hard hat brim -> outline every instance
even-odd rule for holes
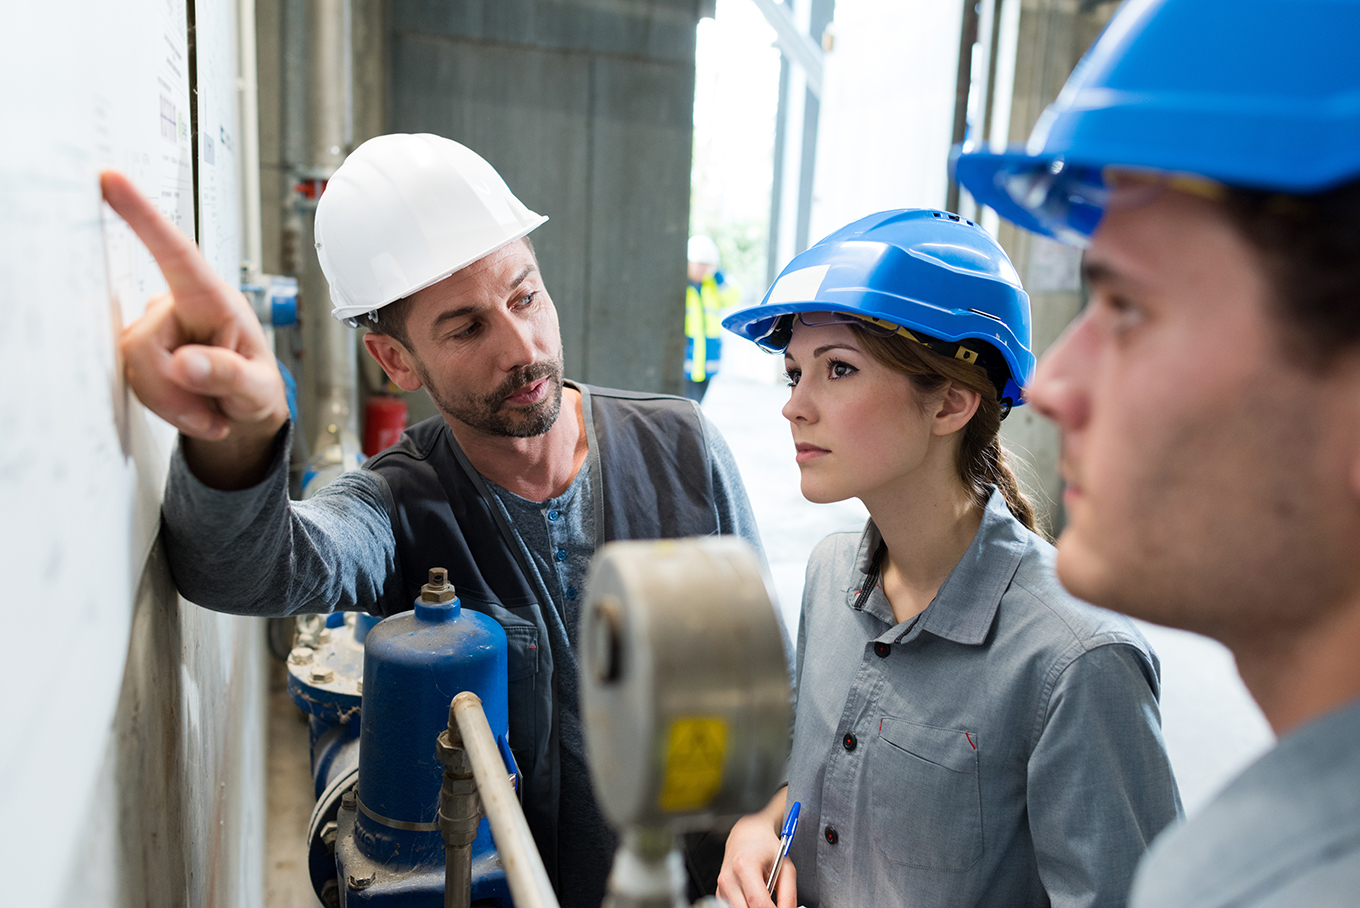
[[[994,347],[1005,361],[1017,386],[1027,384],[1032,378],[1035,366],[1035,357],[1026,349],[1024,362],[1014,354],[1014,349],[1024,347],[1008,326],[1001,322],[970,310],[949,312],[962,325],[975,324],[960,331],[941,330],[939,325],[902,317],[900,313],[883,307],[856,305],[838,305],[835,301],[826,299],[809,299],[771,304],[758,304],[735,311],[722,320],[723,327],[737,335],[754,342],[768,331],[773,321],[784,315],[823,311],[842,312],[879,319],[940,340],[952,342],[980,340]],[[914,301],[918,305],[946,312],[926,302]],[[976,323],[985,321],[987,330],[978,330]]]
[[[334,307],[331,313],[332,317],[348,324],[352,327],[358,327],[358,320],[364,316],[374,312],[400,299],[406,298],[451,276],[457,272],[523,238],[549,220],[549,216],[537,215],[537,219],[524,229],[505,240],[449,268],[443,269],[432,277],[415,283],[411,288],[374,306],[354,306]]]
[[[1032,155],[1020,150],[999,153],[987,152],[965,152],[957,145],[951,156],[951,165],[956,179],[980,205],[992,208],[1001,217],[1024,229],[1084,249],[1103,215],[1106,189],[1100,168],[1073,165],[1054,155]]]

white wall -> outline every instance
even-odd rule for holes
[[[811,243],[861,216],[891,208],[944,206],[947,186],[947,163],[953,123],[962,4],[937,0],[838,0],[835,13],[833,49],[826,53],[810,234]]]
[[[108,165],[123,169],[188,234],[200,218],[215,267],[234,282],[240,255],[232,0],[196,0],[200,134],[213,138],[193,157],[187,0],[79,0],[68,4],[9,4],[0,31],[0,124],[0,299],[7,329],[0,333],[0,569],[6,581],[0,611],[11,643],[0,663],[0,686],[6,693],[0,725],[0,849],[12,868],[3,901],[16,905],[256,905],[261,896],[263,677],[257,626],[205,612],[178,600],[154,546],[162,484],[175,433],[140,407],[123,386],[115,339],[164,285],[146,251],[100,202],[97,172]]]

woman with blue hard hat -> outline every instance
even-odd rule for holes
[[[871,513],[864,531],[832,534],[815,549],[808,566],[797,645],[797,711],[787,785],[762,812],[739,820],[729,839],[718,892],[736,908],[770,905],[766,890],[786,809],[799,802],[802,822],[777,881],[778,906],[1122,906],[1137,861],[1152,837],[1177,816],[1181,807],[1160,730],[1158,660],[1130,621],[1070,598],[1055,580],[1052,547],[1034,531],[1033,512],[1009,468],[997,431],[1034,371],[1028,298],[1004,251],[976,224],[941,211],[903,210],[879,213],[848,225],[792,260],[759,305],[729,315],[725,327],[784,357],[792,394],[783,412],[791,425],[804,496],[819,503],[858,497]]]

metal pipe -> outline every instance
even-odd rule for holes
[[[457,846],[446,845],[446,871],[444,908],[470,908],[471,871],[471,845]]]
[[[951,141],[951,147],[964,141],[967,137],[967,109],[972,80],[972,56],[974,46],[977,40],[979,23],[978,0],[963,0],[963,13],[961,23],[960,40],[956,82],[954,118]],[[960,186],[950,173],[945,206],[948,211],[957,212],[960,198]]]
[[[776,34],[776,43],[787,59],[799,67],[805,75],[807,88],[816,98],[821,96],[824,64],[822,46],[795,22],[789,6],[774,0],[752,0]]]
[[[483,711],[480,698],[466,690],[453,699],[451,711],[471,763],[483,809],[489,821],[516,908],[558,908],[558,903],[519,802],[508,779],[508,773]]]
[[[258,98],[256,37],[256,0],[238,0],[238,72],[240,131],[240,147],[242,166],[242,223],[244,263],[243,283],[257,283],[263,270]]]
[[[677,846],[675,834],[668,828],[627,827],[623,831],[608,880],[606,894],[601,908],[674,908],[685,903],[686,874],[683,859]]]
[[[436,755],[445,767],[440,792],[439,824],[446,851],[446,868],[444,908],[470,908],[472,845],[477,835],[482,813],[472,766],[457,725],[451,703],[447,728],[436,738]],[[431,583],[435,583],[435,572],[443,569],[433,569],[431,573]]]
[[[349,0],[310,0],[308,26],[308,137],[306,178],[325,181],[339,167],[348,152],[351,139],[351,45]],[[328,288],[313,254],[307,254],[309,308],[313,324],[320,328],[320,343],[316,345],[317,421],[320,436],[314,447],[319,451],[331,442],[331,435],[352,436],[357,444],[357,357],[354,331],[327,314]],[[325,428],[335,425],[339,433],[330,433]],[[342,448],[348,438],[341,437]]]
[[[309,7],[308,35],[309,123],[308,165],[320,171],[334,171],[344,160],[348,138],[346,133],[351,90],[348,82],[350,46],[348,30],[348,0],[311,0]]]

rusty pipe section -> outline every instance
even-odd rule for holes
[[[522,809],[509,780],[507,770],[485,716],[480,699],[475,694],[465,691],[454,697],[451,706],[451,726],[455,725],[470,763],[482,808],[489,821],[516,908],[560,908],[529,829]]]
[[[448,728],[439,735],[436,742],[436,755],[445,767],[440,794],[439,825],[446,852],[446,870],[444,908],[470,908],[472,845],[476,837],[482,813],[472,766],[457,726],[451,704]]]

